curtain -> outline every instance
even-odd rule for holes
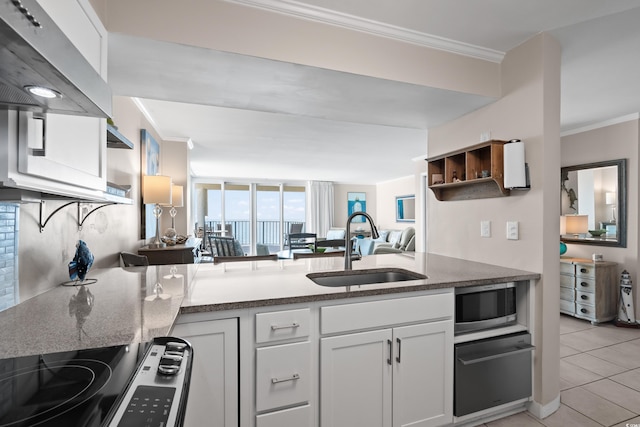
[[[309,181],[307,187],[308,200],[307,219],[307,232],[315,233],[320,237],[326,237],[327,232],[333,226],[334,198],[333,182],[313,181]]]

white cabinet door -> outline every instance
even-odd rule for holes
[[[394,357],[393,382],[393,427],[432,427],[452,422],[453,380],[453,321],[443,321],[393,328]]]
[[[185,423],[186,427],[214,426],[219,427],[238,427],[238,404],[239,400],[238,381],[238,319],[225,319],[181,324],[176,324],[171,334],[177,337],[184,338],[192,344],[194,351],[193,368],[189,393]]]
[[[390,350],[392,334],[391,329],[330,337],[321,339],[320,413],[321,427],[352,427],[356,426],[379,427],[391,427],[392,370]]]

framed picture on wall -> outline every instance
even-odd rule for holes
[[[409,195],[405,196],[396,196],[396,222],[415,222],[415,195]]]
[[[144,205],[143,180],[145,175],[156,175],[159,173],[160,159],[160,145],[147,130],[141,128],[141,167],[140,186],[141,226],[141,239],[149,239],[154,237],[156,233],[155,226],[155,217],[153,213],[154,204]]]
[[[348,204],[348,216],[355,212],[366,212],[366,193],[362,192],[347,192]],[[360,222],[365,222],[366,220],[364,216],[357,216],[351,221],[355,223]]]

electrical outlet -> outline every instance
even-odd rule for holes
[[[491,221],[481,221],[481,237],[487,237],[485,238],[491,237]]]
[[[516,221],[508,221],[507,223],[506,232],[506,236],[508,240],[518,240],[519,238],[518,222]]]

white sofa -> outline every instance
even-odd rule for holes
[[[415,231],[414,227],[408,227],[403,230],[379,230],[379,238],[375,239],[367,238],[357,239],[356,245],[357,251],[363,255],[369,255],[379,253],[393,253],[409,251],[415,251]]]

